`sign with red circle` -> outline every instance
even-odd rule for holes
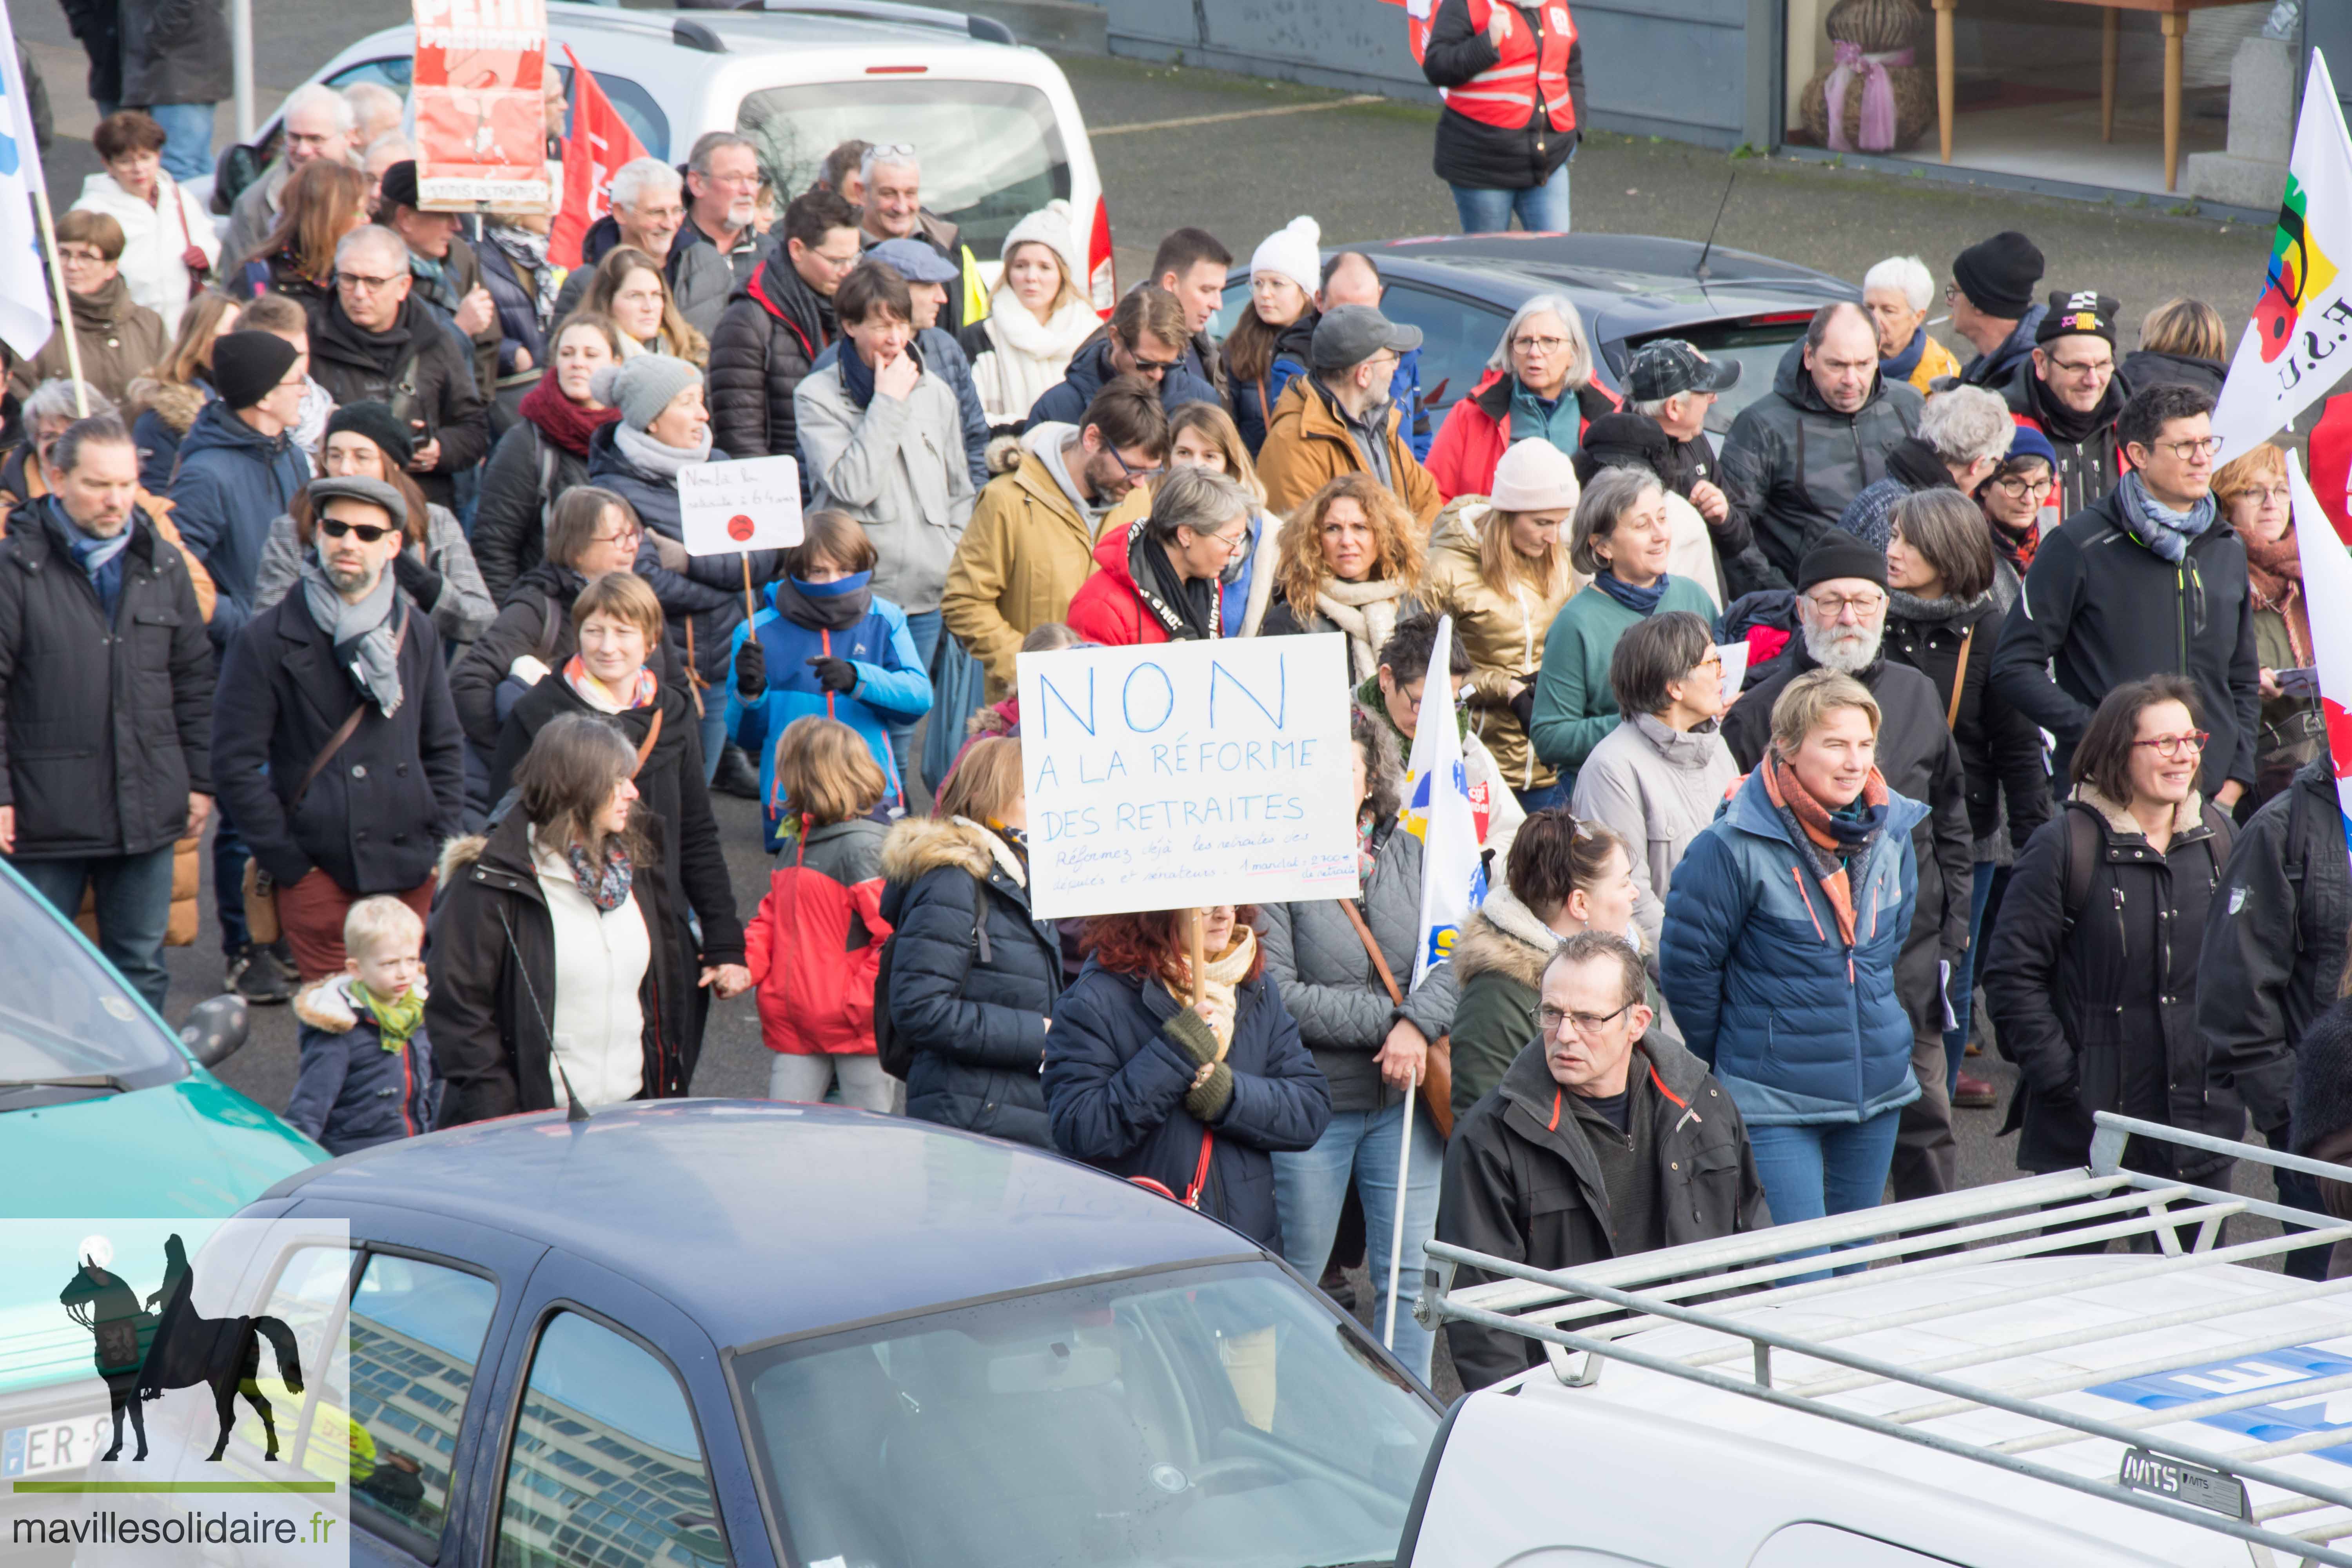
[[[749,516],[739,513],[730,517],[726,525],[728,535],[739,543],[750,540],[756,531],[754,522]]]

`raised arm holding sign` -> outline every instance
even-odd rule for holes
[[[757,616],[748,553],[755,550],[791,548],[803,541],[797,460],[784,456],[702,463],[679,469],[677,476],[682,541],[689,555],[741,554],[747,621]]]

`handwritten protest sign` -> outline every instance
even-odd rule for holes
[[[703,555],[791,547],[801,543],[803,536],[797,461],[790,456],[707,463],[681,468],[677,476],[683,544],[689,554]]]
[[[544,0],[413,0],[415,39],[409,99],[414,112],[420,200],[426,210],[474,211],[482,203],[510,211],[548,212],[551,195],[546,158],[543,82],[547,26]]]
[[[1232,642],[1196,642],[1019,655],[1018,679],[1034,912],[1042,919],[1202,906],[1353,897],[1358,891],[1345,638],[1327,634]]]

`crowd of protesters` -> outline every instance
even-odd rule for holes
[[[84,385],[49,351],[25,364],[0,568],[0,850],[161,1009],[203,839],[229,986],[303,1020],[297,1121],[336,1151],[491,1115],[688,1093],[711,1006],[752,994],[778,1098],[839,1100],[1058,1151],[1199,1205],[1320,1279],[1366,1251],[1381,1298],[1434,1237],[1548,1268],[1952,1190],[1957,1110],[1994,1105],[1965,1057],[1990,1046],[2020,1069],[2007,1120],[2026,1171],[2083,1163],[2096,1110],[2304,1151],[2347,1146],[2336,1008],[2352,909],[2281,452],[2221,453],[2210,427],[2219,321],[2194,300],[2158,305],[2124,358],[2120,304],[2094,286],[2047,289],[2031,241],[2004,232],[1954,258],[1945,295],[1969,363],[1927,333],[1936,274],[1900,256],[1817,316],[1718,440],[1709,411],[1741,372],[1674,339],[1642,344],[1611,386],[1573,301],[1538,293],[1504,324],[1482,380],[1434,411],[1419,383],[1420,331],[1382,313],[1379,266],[1299,217],[1257,245],[1232,331],[1209,332],[1234,254],[1198,227],[1169,235],[1144,281],[1098,316],[1060,202],[1012,226],[984,314],[922,200],[918,149],[851,145],[762,232],[754,145],[728,132],[622,169],[579,268],[551,269],[542,219],[466,223],[422,209],[412,160],[369,168],[359,104],[315,87],[289,100],[284,160],[236,203],[242,256],[171,253],[154,121],[126,110],[98,127],[109,174],[57,227]],[[1353,801],[1361,888],[1355,899],[1045,921],[1033,913],[1014,660],[1023,650],[1320,634],[1344,640],[1352,748],[1328,783]],[[1456,724],[1490,891],[1417,986],[1423,873],[1404,764],[1428,716]],[[805,538],[789,551],[690,555],[677,487],[698,464],[788,453],[801,463]],[[1566,157],[1467,123],[1439,146],[1465,213],[1566,209]],[[751,909],[730,884],[714,791],[754,798],[772,871]],[[1433,74],[1475,75],[1503,43],[1446,5],[1428,46]],[[1474,1386],[1526,1365],[1525,1345],[1456,1326],[1454,1363]],[[2132,1144],[2127,1163],[2209,1181],[2216,1162]],[[1425,1376],[1434,1342],[1404,1316],[1395,1349]]]

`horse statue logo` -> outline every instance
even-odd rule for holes
[[[111,1462],[121,1454],[126,1409],[138,1442],[133,1461],[147,1459],[148,1444],[140,1401],[159,1398],[165,1390],[210,1384],[221,1423],[219,1437],[208,1459],[221,1461],[232,1431],[234,1401],[240,1393],[259,1416],[267,1435],[267,1460],[279,1458],[271,1405],[257,1385],[260,1339],[269,1340],[285,1388],[299,1394],[303,1387],[295,1337],[287,1323],[273,1315],[210,1319],[198,1315],[193,1304],[193,1273],[180,1236],[166,1238],[164,1283],[143,1303],[161,1311],[145,1311],[136,1289],[111,1268],[113,1247],[102,1236],[87,1238],[79,1249],[81,1265],[58,1297],[69,1318],[94,1333],[94,1365],[109,1387],[113,1426],[113,1445],[100,1458]]]

